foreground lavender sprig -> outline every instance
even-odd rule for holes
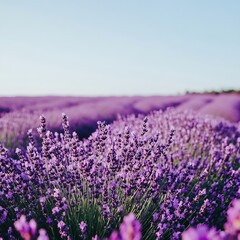
[[[227,221],[224,226],[225,230],[228,235],[233,237],[236,236],[240,239],[240,199],[235,199],[232,203],[232,207],[229,208],[227,212]]]
[[[130,214],[124,217],[123,222],[120,226],[120,230],[119,232],[115,231],[114,230],[110,237],[110,240],[140,240],[142,236],[141,231],[141,225],[139,221],[135,219],[135,215],[132,213],[130,213]]]
[[[33,219],[31,219],[28,223],[26,220],[26,216],[22,215],[19,220],[17,220],[14,224],[16,230],[20,233],[21,237],[25,240],[35,240],[33,239],[42,240],[49,240],[48,236],[45,230],[44,229],[40,229],[39,232],[39,236],[37,236],[37,224],[35,220]]]

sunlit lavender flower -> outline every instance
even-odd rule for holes
[[[121,240],[122,239],[117,231],[116,230],[112,232],[110,236],[109,240]]]
[[[153,221],[156,222],[159,218],[159,214],[158,213],[154,213],[153,216]]]
[[[55,207],[52,209],[52,213],[55,214],[59,213],[60,212],[60,208],[59,207]]]
[[[218,232],[214,228],[208,229],[209,228],[205,225],[198,225],[197,228],[190,227],[189,229],[182,233],[182,240],[221,240],[221,239]]]
[[[140,240],[142,236],[141,231],[141,226],[140,222],[136,219],[134,214],[133,213],[129,213],[128,215],[124,217],[123,222],[120,226],[120,233],[122,240]]]
[[[0,224],[3,224],[6,220],[8,212],[7,210],[0,206]]]
[[[39,235],[37,239],[38,240],[49,240],[49,238],[45,229],[40,229],[39,231]]]
[[[60,190],[58,188],[54,188],[54,191],[53,196],[56,198],[58,198],[60,194]]]
[[[25,240],[30,240],[36,235],[37,229],[37,223],[32,218],[29,223],[26,221],[26,217],[23,215],[22,215],[19,220],[17,220],[14,224],[16,230],[20,233],[21,237]]]
[[[92,240],[99,240],[99,238],[96,234],[93,238],[92,236]]]
[[[81,238],[85,239],[87,236],[87,231],[86,233],[87,228],[87,224],[85,222],[81,221],[81,224],[80,222],[79,227],[81,231]]]
[[[227,223],[224,225],[225,231],[229,233],[234,235],[238,233],[240,233],[240,199],[236,199],[232,201],[232,207],[229,208],[227,212]]]
[[[86,223],[82,221],[79,225],[79,227],[82,233],[85,233],[86,232],[87,224]]]
[[[66,224],[62,219],[61,221],[59,221],[57,225],[59,229],[59,232],[62,238],[68,237],[68,228]]]

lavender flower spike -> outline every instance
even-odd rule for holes
[[[142,236],[141,231],[141,226],[140,222],[136,219],[134,214],[132,213],[130,213],[130,214],[124,217],[123,222],[120,226],[120,231],[121,239],[124,240],[140,240]]]
[[[227,218],[227,223],[223,226],[225,227],[225,231],[229,233],[230,234],[234,235],[238,233],[240,236],[240,199],[234,199],[232,203],[232,207],[228,209],[227,213],[228,217]]]
[[[20,233],[21,237],[25,240],[29,240],[33,239],[36,234],[37,230],[37,223],[32,218],[29,223],[26,221],[26,217],[23,215],[22,215],[19,220],[17,220],[14,224],[16,230]]]
[[[49,240],[49,238],[45,229],[40,229],[39,231],[39,235],[37,239],[38,240]]]
[[[207,229],[209,228],[205,225],[198,225],[197,228],[190,227],[187,231],[183,232],[182,236],[182,240],[220,240],[222,239],[219,235],[215,228]]]

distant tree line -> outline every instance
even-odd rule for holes
[[[216,91],[218,90],[206,91],[201,92],[193,91],[186,91],[186,94],[216,94],[214,95],[223,94],[240,94],[240,88],[239,90],[235,89],[230,89],[226,90],[222,90]]]

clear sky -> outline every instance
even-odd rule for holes
[[[219,89],[240,88],[240,0],[203,0],[199,1],[187,0],[154,1],[130,0],[87,0],[83,1],[63,0],[40,1],[24,0],[0,0],[0,95],[134,95],[160,95],[184,93],[187,89],[197,91]]]

